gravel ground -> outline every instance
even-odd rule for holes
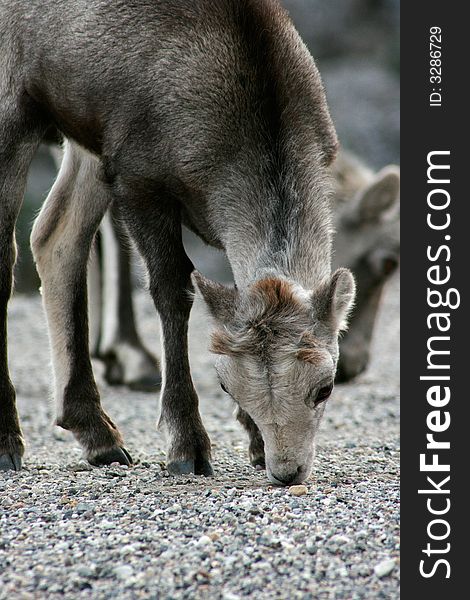
[[[308,483],[308,495],[293,497],[287,489],[274,487],[248,464],[246,436],[234,419],[230,403],[218,389],[210,355],[206,352],[208,322],[200,303],[196,304],[191,323],[191,357],[204,420],[214,445],[215,478],[190,477],[170,478],[164,468],[163,438],[154,429],[158,397],[101,385],[104,405],[123,430],[129,450],[138,463],[130,469],[121,467],[91,468],[79,463],[80,451],[70,434],[52,426],[53,413],[49,400],[50,376],[45,328],[38,297],[16,296],[10,304],[10,359],[27,446],[24,469],[18,474],[0,474],[0,599],[33,598],[216,598],[232,600],[239,598],[366,599],[399,597],[399,445],[398,434],[399,326],[398,315],[399,281],[397,276],[388,286],[375,339],[372,366],[354,385],[337,386],[326,413],[321,432],[315,474]],[[155,349],[159,335],[157,321],[147,297],[140,292],[137,299],[141,326],[148,344]]]

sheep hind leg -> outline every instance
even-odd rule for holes
[[[48,323],[54,375],[57,425],[73,432],[83,449],[85,458],[93,465],[108,464],[115,462],[128,465],[133,461],[124,447],[120,432],[102,408],[99,394],[94,378],[90,359],[87,305],[87,264],[93,238],[110,201],[110,196],[102,182],[101,162],[72,143],[66,143],[65,153],[57,179],[34,225],[31,240],[33,253],[41,280],[43,301]]]

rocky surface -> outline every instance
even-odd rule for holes
[[[27,446],[24,469],[19,473],[0,474],[0,599],[33,598],[174,598],[235,600],[239,598],[328,599],[397,599],[399,595],[399,492],[398,387],[399,372],[398,275],[388,287],[376,333],[371,367],[356,383],[337,387],[329,402],[319,439],[315,473],[306,483],[307,493],[299,497],[269,484],[264,473],[255,471],[247,461],[247,439],[232,415],[233,407],[218,386],[207,346],[208,319],[198,301],[191,320],[191,359],[204,421],[213,442],[215,477],[169,477],[164,467],[164,441],[155,430],[158,394],[144,394],[101,385],[104,406],[123,430],[129,450],[138,464],[129,469],[121,467],[92,468],[80,461],[80,450],[69,433],[52,426],[53,410],[49,399],[51,382],[45,326],[39,297],[16,296],[10,304],[10,359]],[[139,322],[148,346],[156,349],[159,336],[157,320],[147,295],[137,294]]]

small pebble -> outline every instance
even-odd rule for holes
[[[306,549],[309,554],[312,555],[316,554],[318,547],[317,549],[317,544],[313,541],[312,540],[308,540],[306,544]]]
[[[292,495],[297,496],[302,496],[306,494],[307,494],[307,487],[304,485],[293,485],[288,488],[288,492]]]
[[[332,543],[339,545],[343,545],[351,542],[350,538],[346,537],[348,536],[341,535],[337,534],[339,535],[334,535],[330,538],[329,542]]]
[[[69,465],[68,469],[71,471],[76,472],[82,472],[91,471],[93,467],[87,462],[85,461],[78,461],[80,462]]]
[[[197,546],[206,546],[211,545],[213,540],[208,535],[204,535],[200,537],[196,543]]]
[[[396,565],[395,560],[391,559],[386,559],[377,564],[374,568],[374,573],[380,578],[384,577],[388,575],[392,572]]]
[[[113,571],[117,578],[121,580],[125,580],[133,575],[133,568],[129,565],[121,565],[116,567],[115,567]]]

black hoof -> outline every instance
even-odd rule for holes
[[[121,449],[125,455],[128,460],[129,466],[133,464],[133,460],[131,456],[127,450],[123,447],[121,447]]]
[[[0,471],[6,471],[10,470],[19,471],[22,465],[22,459],[19,453],[8,453],[0,455]]]
[[[200,459],[202,460],[196,460],[195,463],[195,474],[198,475],[202,475],[208,477],[214,476],[214,472],[212,467],[209,461],[205,459]]]
[[[367,364],[353,367],[342,364],[341,359],[338,365],[336,374],[335,379],[335,383],[346,383],[354,379],[360,375],[366,370]]]
[[[195,461],[192,459],[185,461],[174,461],[167,464],[167,469],[170,474],[173,475],[194,474],[195,470]]]
[[[92,457],[88,459],[88,462],[94,466],[100,466],[109,465],[115,462],[124,465],[131,466],[133,462],[131,457],[127,450],[122,447],[115,447]]]
[[[264,449],[264,444],[262,440],[255,443],[251,442],[249,450],[249,457],[251,465],[257,470],[262,470],[266,469],[266,465]]]
[[[266,466],[265,458],[264,456],[262,457],[258,457],[252,460],[251,463],[254,468],[258,471],[265,470]]]
[[[134,391],[151,392],[158,391],[161,387],[162,379],[160,375],[156,375],[154,376],[149,376],[143,377],[134,381],[129,382],[125,384],[128,388]]]
[[[167,470],[172,475],[177,475],[192,474],[208,476],[213,476],[213,470],[210,462],[205,459],[197,460],[191,459],[186,461],[174,461],[167,464]]]

